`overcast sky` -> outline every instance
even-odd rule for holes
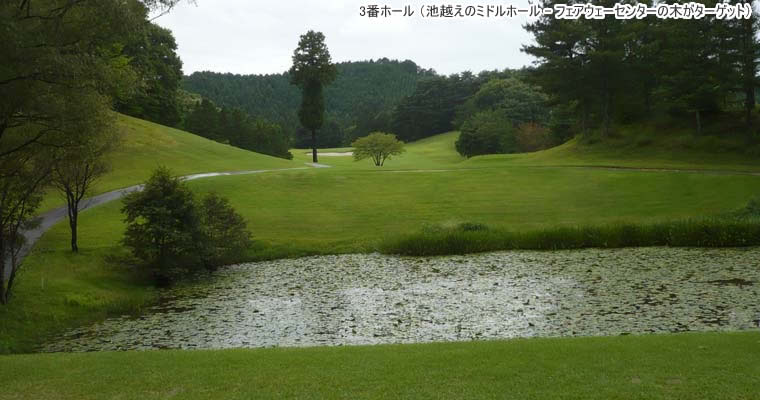
[[[532,38],[521,28],[528,18],[498,18],[428,19],[420,17],[420,6],[425,5],[441,5],[440,1],[397,0],[364,2],[351,0],[198,0],[195,6],[185,0],[169,14],[158,18],[155,22],[173,31],[178,43],[178,52],[184,63],[184,74],[205,70],[246,74],[282,73],[290,67],[292,54],[300,35],[311,29],[323,32],[334,62],[386,58],[401,60],[411,59],[424,68],[432,68],[443,74],[519,67],[531,64],[532,58],[520,51],[521,45],[529,42]],[[408,5],[416,10],[412,18],[397,16],[373,19],[359,16],[359,6],[370,4],[400,9]],[[527,0],[516,0],[512,2],[461,0],[458,4],[466,5],[513,4],[517,7],[527,7]]]

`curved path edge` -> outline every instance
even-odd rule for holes
[[[568,165],[564,166],[531,166],[541,168],[568,168],[599,169],[623,171],[656,172],[665,172],[732,175],[745,175],[760,176],[760,172],[746,171],[686,169],[668,168],[645,168],[610,166],[577,165]],[[63,206],[36,216],[40,224],[34,229],[23,231],[26,242],[19,255],[19,260],[23,260],[42,235],[54,225],[67,217],[67,207]],[[306,167],[252,170],[202,173],[187,175],[180,178],[187,180],[192,180],[212,177],[240,175],[296,170],[302,170],[314,168],[330,168],[330,165],[314,163],[305,163]],[[121,198],[128,194],[142,189],[144,185],[136,185],[108,192],[86,199],[81,211]],[[413,170],[402,170],[378,171],[381,172],[439,172],[484,169],[482,168],[458,168],[438,170],[433,169]],[[9,269],[6,269],[6,280],[10,273]]]
[[[68,217],[67,208],[65,205],[38,215],[36,219],[39,223],[37,227],[33,229],[23,231],[23,235],[25,239],[25,243],[18,256],[20,263],[31,250],[36,242],[40,239],[42,235],[60,221]],[[223,176],[243,175],[294,170],[304,170],[314,168],[328,168],[331,166],[320,164],[317,166],[307,162],[308,167],[301,167],[274,169],[248,170],[240,171],[200,173],[183,176],[180,178],[187,181],[205,178]],[[144,185],[140,184],[124,188],[115,190],[97,195],[83,200],[83,204],[80,209],[81,211],[119,199],[131,193],[142,190]],[[10,268],[6,268],[6,280],[10,275]]]

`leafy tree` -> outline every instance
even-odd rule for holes
[[[337,70],[331,59],[330,54],[324,41],[326,37],[320,32],[309,31],[301,37],[293,56],[293,64],[289,72],[292,85],[296,85],[302,89],[302,101],[299,113],[299,118],[302,126],[311,131],[312,137],[313,163],[318,163],[317,155],[316,130],[322,127],[324,119],[324,104],[323,87],[333,82],[337,75]]]
[[[148,9],[142,1],[130,0],[117,2],[89,0],[74,1],[58,0],[10,0],[0,2],[0,52],[3,60],[0,64],[0,199],[0,234],[3,242],[0,247],[0,302],[7,303],[20,264],[18,256],[23,253],[21,228],[26,225],[40,203],[42,187],[48,180],[54,162],[60,155],[86,142],[89,135],[99,133],[91,128],[95,120],[109,113],[114,98],[124,98],[131,93],[136,77],[123,51],[124,45],[135,31],[146,22]]]
[[[398,140],[395,135],[381,132],[374,132],[367,136],[358,139],[352,143],[354,160],[359,161],[370,157],[376,166],[383,166],[385,161],[393,156],[402,154],[405,150],[404,143]]]
[[[168,169],[161,167],[155,171],[146,183],[142,191],[134,192],[124,197],[122,210],[127,226],[123,242],[132,252],[152,273],[159,284],[164,285],[188,273],[200,265],[201,251],[199,246],[204,240],[200,217],[193,194],[186,184],[172,174]]]
[[[247,227],[245,219],[234,210],[227,199],[211,191],[201,201],[201,225],[204,236],[204,247],[203,261],[206,268],[213,269],[219,266],[239,260],[245,250],[252,245],[251,234]]]
[[[669,109],[673,112],[684,112],[693,113],[696,133],[701,135],[703,114],[719,111],[719,100],[726,88],[720,84],[723,79],[723,66],[720,60],[718,42],[714,36],[722,28],[720,24],[715,25],[712,18],[686,21],[675,20],[658,28],[665,34],[661,42],[663,49],[660,63],[663,73],[660,85],[656,91],[659,97],[665,100]]]
[[[182,62],[176,53],[177,45],[171,31],[151,23],[145,25],[132,41],[124,49],[124,54],[130,58],[129,65],[138,73],[139,81],[137,92],[132,98],[117,104],[117,109],[123,113],[169,126],[175,126],[181,121],[178,100],[178,91],[182,75]]]
[[[185,122],[185,129],[190,132],[209,139],[222,142],[223,138],[219,131],[219,109],[213,102],[205,98],[203,98],[188,116]]]
[[[30,228],[33,223],[33,217],[42,200],[45,185],[52,166],[51,157],[44,152],[30,146],[24,149],[14,152],[11,156],[7,156],[0,159],[0,304],[6,305],[10,300],[16,277],[22,266],[20,258],[24,249],[25,241],[23,234],[24,228]]]
[[[71,235],[71,248],[72,252],[78,252],[78,218],[81,207],[81,203],[85,196],[89,194],[94,183],[111,169],[105,155],[116,147],[118,138],[113,126],[113,117],[107,113],[90,128],[102,133],[89,135],[89,140],[74,147],[68,148],[56,161],[51,178],[51,183],[66,199],[68,217]]]
[[[513,127],[508,114],[503,110],[491,110],[479,112],[465,122],[462,126],[460,136],[455,143],[455,147],[460,154],[468,158],[474,156],[487,154],[510,153],[517,151],[515,135]]]
[[[500,79],[496,78],[489,81],[482,85],[478,91],[462,106],[458,118],[465,120],[477,112],[500,109],[507,115],[515,126],[524,123],[544,123],[548,120],[549,110],[546,104],[548,99],[545,94],[516,78]]]

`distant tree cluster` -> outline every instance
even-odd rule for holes
[[[456,121],[463,121],[460,126],[461,134],[456,144],[458,152],[467,157],[485,154],[529,152],[547,148],[562,142],[562,137],[552,137],[551,132],[546,126],[552,111],[547,105],[547,99],[545,94],[519,79],[513,77],[505,79],[493,78],[486,83],[457,110]]]
[[[329,148],[348,145],[357,137],[364,136],[372,131],[388,129],[387,122],[393,108],[404,97],[414,92],[418,81],[423,78],[434,75],[433,71],[420,68],[412,61],[398,61],[385,58],[367,61],[336,63],[337,77],[332,84],[324,88],[325,108],[325,119],[323,127],[319,132],[320,138],[328,137]],[[188,91],[198,93],[220,105],[239,108],[253,116],[263,118],[281,125],[296,147],[303,148],[311,146],[309,133],[308,142],[302,132],[298,132],[300,124],[297,112],[302,99],[299,88],[290,84],[290,73],[266,75],[241,75],[210,72],[197,72],[183,78],[182,87]],[[327,135],[322,132],[326,129],[330,129]]]
[[[289,140],[280,126],[262,119],[253,119],[240,109],[232,108],[219,108],[210,100],[204,98],[193,107],[186,118],[184,128],[188,131],[210,139],[244,149],[281,158],[291,159],[292,155],[289,151]]]
[[[142,191],[132,193],[124,198],[122,210],[127,226],[123,242],[140,262],[153,276],[159,285],[166,285],[201,269],[214,269],[222,265],[236,261],[251,244],[251,234],[244,219],[230,205],[228,200],[214,193],[210,193],[198,201],[187,185],[165,168],[158,168],[146,183]]]
[[[572,125],[585,134],[594,130],[603,138],[613,133],[613,124],[645,120],[664,114],[672,116],[690,116],[695,133],[701,134],[704,119],[722,112],[743,110],[746,125],[751,125],[756,102],[757,66],[759,51],[757,18],[753,12],[752,18],[744,20],[717,19],[713,16],[692,20],[659,19],[652,16],[642,19],[561,20],[547,15],[527,25],[526,29],[533,35],[535,43],[523,47],[524,52],[537,57],[539,64],[530,79],[549,95],[551,102],[562,110],[558,115],[566,121],[554,125]],[[605,0],[597,5],[612,7],[615,1]],[[543,7],[552,7],[557,1],[543,0]],[[748,138],[754,136],[754,129],[745,129]],[[715,0],[703,2],[709,8],[716,4]]]

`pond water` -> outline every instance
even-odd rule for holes
[[[161,303],[138,317],[124,316],[69,332],[44,346],[41,351],[82,351],[181,348],[214,348],[375,344],[512,338],[516,337],[612,335],[664,332],[758,329],[760,314],[760,248],[734,249],[633,248],[629,249],[544,252],[501,252],[476,255],[422,258],[391,257],[376,254],[324,256],[237,265],[224,268],[205,281],[165,291]]]

